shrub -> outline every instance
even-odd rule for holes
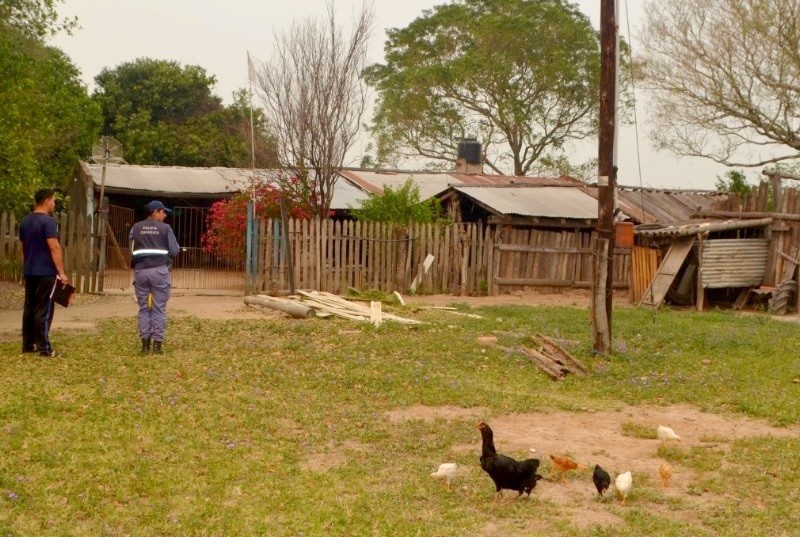
[[[229,199],[215,202],[211,207],[206,220],[207,228],[201,239],[203,250],[212,253],[229,262],[238,262],[244,260],[246,249],[245,243],[247,224],[247,205],[251,198],[251,191],[238,193]],[[314,214],[298,200],[291,197],[272,184],[263,184],[256,189],[256,218],[272,218],[280,216],[280,198],[286,195],[288,214],[290,218],[308,219]]]

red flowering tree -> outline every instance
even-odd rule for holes
[[[210,208],[206,221],[206,231],[201,238],[203,250],[214,254],[227,261],[236,263],[244,260],[246,251],[245,245],[247,222],[247,205],[251,197],[251,191],[238,193],[229,199],[216,202]],[[284,195],[279,188],[271,184],[263,184],[256,189],[256,218],[280,217],[280,199],[282,195],[287,196],[287,205],[289,218],[307,219],[312,217],[313,212],[298,200],[293,198],[291,193]]]

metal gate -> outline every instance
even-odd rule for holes
[[[202,247],[202,237],[206,230],[208,208],[179,206],[173,208],[173,212],[166,221],[172,226],[181,249],[180,254],[175,258],[172,273],[172,290],[214,290],[243,292],[245,283],[244,260],[234,263],[221,259],[213,253],[204,251]],[[128,236],[131,227],[135,221],[133,209],[110,205],[109,210],[109,228],[104,281],[104,289],[128,289],[132,283],[132,275],[129,267],[130,251]]]

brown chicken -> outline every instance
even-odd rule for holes
[[[562,481],[566,481],[565,472],[578,469],[580,466],[577,462],[566,456],[557,456],[551,454],[550,458],[552,462],[552,467],[551,474],[556,473],[560,475]]]
[[[662,462],[659,469],[659,473],[661,477],[662,481],[662,487],[667,488],[668,486],[668,482],[672,475],[672,468],[667,462]]]

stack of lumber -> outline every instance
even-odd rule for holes
[[[371,311],[370,307],[354,302],[349,301],[331,293],[315,291],[308,292],[304,291],[297,291],[302,298],[301,303],[318,311],[325,312],[345,318],[360,321],[371,321]],[[395,321],[405,324],[421,324],[421,322],[413,319],[409,319],[386,313],[382,313],[382,319]]]
[[[585,365],[578,360],[559,344],[554,340],[542,334],[538,334],[532,338],[537,348],[531,348],[521,345],[520,350],[529,356],[534,364],[536,365],[553,380],[559,380],[566,374],[570,373],[579,376],[584,376],[588,374],[588,370]]]

